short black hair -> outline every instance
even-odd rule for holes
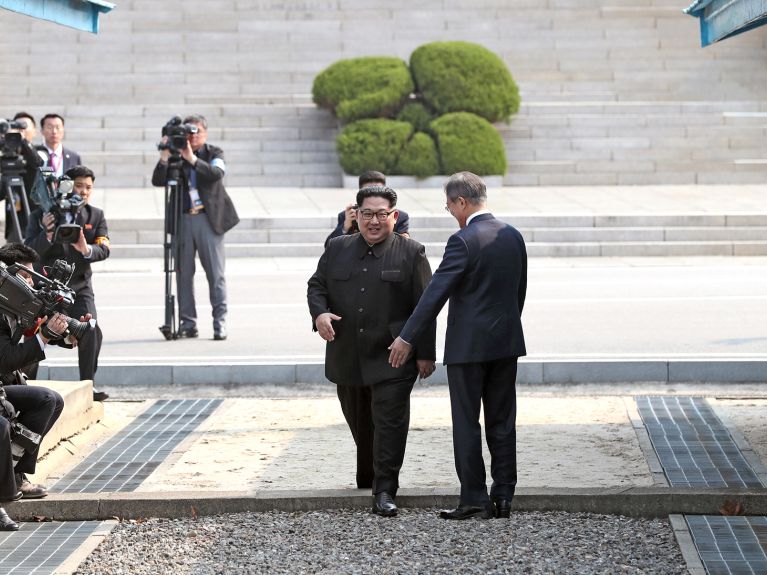
[[[64,126],[65,122],[64,118],[60,115],[56,113],[48,113],[42,117],[40,121],[40,125],[41,129],[44,128],[45,123],[47,119],[56,118],[60,119]]]
[[[373,170],[369,170],[364,172],[359,176],[358,185],[359,189],[371,184],[379,184],[385,187],[386,183],[386,176],[381,172]]]
[[[89,168],[83,165],[79,165],[73,167],[66,171],[65,175],[72,180],[74,180],[79,177],[90,177],[95,183],[95,175],[93,171]]]
[[[39,259],[37,252],[28,246],[18,243],[8,243],[0,247],[0,261],[8,266],[18,263],[24,264],[37,262]]]
[[[396,191],[385,186],[377,185],[367,186],[360,189],[357,194],[356,199],[357,206],[361,206],[364,200],[369,197],[381,197],[388,200],[389,206],[391,208],[395,207],[397,202],[397,195]]]
[[[30,119],[33,126],[35,125],[35,121],[34,117],[30,114],[26,112],[22,111],[20,111],[15,114],[13,118],[14,121],[20,119]]]

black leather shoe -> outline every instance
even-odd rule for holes
[[[18,524],[12,520],[4,509],[0,506],[0,531],[17,531],[19,528]]]
[[[463,520],[472,518],[483,519],[490,519],[494,517],[494,508],[492,503],[489,503],[484,506],[469,506],[459,505],[456,509],[440,511],[440,518],[451,520]]]
[[[225,327],[222,326],[217,329],[214,329],[214,338],[212,339],[219,341],[226,340],[228,335]]]
[[[46,497],[48,493],[46,488],[40,485],[32,484],[23,473],[18,473],[14,475],[17,487],[22,494],[22,499],[38,499]]]
[[[189,327],[185,328],[180,328],[176,336],[181,339],[184,338],[197,338],[199,334],[196,327]]]
[[[385,517],[392,517],[397,515],[398,509],[393,499],[389,493],[385,492],[380,492],[374,496],[374,501],[372,509],[372,513]]]
[[[511,501],[507,499],[494,499],[495,513],[495,518],[510,518],[511,506]]]
[[[93,392],[93,401],[96,402],[102,402],[108,399],[109,395],[105,392],[94,389]]]

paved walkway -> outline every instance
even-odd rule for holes
[[[580,215],[586,214],[605,215],[742,214],[767,214],[763,185],[670,185],[672,186],[518,187],[492,188],[488,190],[488,206],[498,214]],[[333,218],[345,205],[353,200],[356,190],[333,188],[228,188],[241,218],[326,216]],[[105,209],[108,219],[142,218],[164,218],[164,191],[160,188],[116,189],[97,189],[90,198],[92,204]],[[414,215],[444,215],[444,193],[439,189],[398,189],[398,206]]]

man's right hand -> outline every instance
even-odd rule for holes
[[[344,221],[343,226],[344,233],[348,233],[352,227],[357,218],[357,212],[355,204],[348,204],[345,209],[345,217]]]
[[[315,326],[320,336],[326,341],[330,342],[334,341],[335,332],[332,326],[332,321],[336,321],[341,319],[341,317],[329,312],[327,312],[317,316],[315,322]]]
[[[48,328],[40,330],[40,335],[46,345],[51,339],[58,339],[68,330],[67,317],[57,311],[53,316],[44,323],[44,328]]]
[[[42,217],[42,225],[45,231],[48,240],[51,241],[53,237],[55,226],[55,216],[49,212],[45,212]]]

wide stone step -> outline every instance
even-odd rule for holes
[[[528,254],[532,257],[601,257],[666,256],[767,256],[767,241],[728,241],[639,241],[527,242]],[[226,243],[226,257],[319,257],[323,251],[323,243],[314,242],[310,243]],[[112,257],[121,258],[161,258],[163,254],[162,246],[158,244],[123,244],[112,246]],[[423,242],[428,256],[438,257],[444,254],[445,242]]]

